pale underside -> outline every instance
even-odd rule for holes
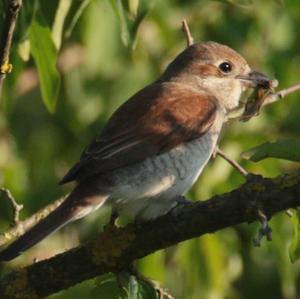
[[[217,120],[210,130],[203,136],[186,144],[182,144],[163,154],[156,156],[149,157],[141,163],[115,171],[112,175],[114,186],[106,203],[111,205],[114,210],[119,214],[131,219],[136,219],[146,221],[165,214],[176,205],[176,198],[186,192],[195,182],[201,173],[204,167],[207,163],[215,148],[221,128],[223,120],[222,113],[218,113]]]

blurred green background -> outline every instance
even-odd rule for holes
[[[166,66],[187,45],[181,29],[181,21],[186,18],[196,42],[211,40],[226,44],[239,51],[248,61],[251,66],[279,80],[279,89],[287,87],[300,80],[300,1],[296,0],[247,0],[216,1],[206,0],[127,0],[80,0],[41,1],[25,1],[18,23],[11,55],[14,71],[5,81],[0,101],[0,186],[8,187],[20,203],[25,204],[21,215],[23,219],[70,190],[71,186],[58,186],[58,182],[69,168],[78,160],[82,150],[101,129],[112,112],[135,92],[156,79]],[[138,267],[144,275],[157,281],[177,299],[300,299],[300,273],[299,263],[290,263],[289,248],[294,235],[292,222],[297,220],[282,213],[270,221],[273,232],[273,242],[263,242],[260,248],[253,247],[252,241],[259,228],[258,224],[245,224],[189,241],[139,260]],[[247,170],[267,176],[275,176],[295,169],[298,164],[276,159],[269,159],[256,163],[240,160],[240,153],[266,141],[273,141],[279,138],[300,138],[300,123],[299,94],[295,93],[283,100],[265,109],[259,116],[246,123],[236,122],[228,125],[222,137],[220,147],[232,157],[240,161]],[[45,258],[71,247],[95,235],[107,217],[104,210],[97,215],[93,215],[56,233],[7,266],[5,270],[31,263],[34,257]],[[189,198],[204,200],[217,193],[223,193],[237,187],[244,179],[219,157],[209,163],[199,180],[189,193]],[[100,277],[83,283],[51,297],[56,299],[97,298],[119,298],[116,283],[103,283],[104,279]],[[0,231],[4,232],[9,227],[10,211],[5,202],[0,201]],[[5,0],[0,5],[0,30],[7,4]],[[57,63],[59,75],[53,67]]]

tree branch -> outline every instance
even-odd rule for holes
[[[23,299],[34,298],[42,298],[72,286],[80,282],[108,272],[117,272],[125,268],[134,260],[145,256],[158,250],[163,249],[183,241],[245,222],[250,223],[260,218],[259,214],[261,210],[268,218],[281,211],[291,208],[295,208],[300,205],[300,172],[271,179],[254,176],[239,188],[223,195],[217,195],[206,201],[197,203],[184,207],[175,216],[170,213],[153,221],[137,226],[131,224],[123,228],[109,226],[95,240],[49,259],[34,264],[6,275],[0,281],[0,298],[10,299],[15,298]]]
[[[67,288],[87,279],[109,272],[117,272],[125,268],[133,261],[158,250],[163,249],[189,239],[245,222],[249,223],[261,219],[261,213],[269,218],[276,213],[290,208],[294,208],[300,205],[300,173],[298,173],[272,179],[268,179],[257,176],[253,177],[244,184],[235,190],[225,194],[215,196],[206,202],[199,202],[187,207],[182,208],[176,215],[168,214],[153,221],[136,226],[131,224],[123,228],[109,226],[95,240],[49,259],[10,273],[2,277],[0,281],[0,298],[13,299],[39,299]],[[8,61],[12,37],[18,12],[22,1],[18,0],[11,0],[9,6],[9,12],[6,17],[1,44],[5,45],[0,55],[0,89],[6,73],[10,70]],[[12,237],[23,233],[22,225],[29,227],[39,221],[38,215],[43,215],[43,211],[47,213],[60,204],[62,199],[53,204],[50,209],[44,209],[15,227],[4,235],[2,241],[7,239],[5,235],[11,233]],[[262,106],[270,104],[290,93],[300,89],[300,84],[279,92],[270,94],[264,99]],[[193,39],[186,21],[183,21],[183,31],[185,32],[188,46],[193,44]]]
[[[53,203],[43,208],[33,215],[27,219],[23,221],[18,221],[17,225],[16,225],[9,230],[0,235],[0,247],[4,245],[14,238],[21,236],[22,234],[38,222],[45,217],[57,207],[61,204],[64,198],[60,198]],[[295,85],[279,91],[275,93],[268,94],[263,103],[262,107],[269,105],[283,98],[283,97],[300,89],[300,84]],[[189,28],[187,21],[183,19],[182,24],[182,29],[185,35],[187,42],[187,46],[193,45],[194,41]],[[218,155],[227,161],[237,169],[244,177],[247,173],[236,162],[231,159],[229,159],[225,153],[219,149]],[[231,112],[229,118],[233,119],[240,118],[244,111],[244,107],[241,107]],[[13,201],[12,203],[14,218],[19,216],[15,209]]]
[[[14,31],[18,14],[22,4],[22,0],[9,0],[6,14],[2,33],[0,45],[1,45],[0,52],[0,91],[3,84],[4,79],[7,73],[10,73],[12,69],[12,65],[9,62],[9,57],[12,41]]]

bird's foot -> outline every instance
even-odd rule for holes
[[[176,205],[171,209],[169,213],[170,213],[174,216],[178,216],[181,211],[184,207],[192,205],[194,203],[190,200],[189,200],[182,195],[180,195],[175,198]]]
[[[261,226],[258,233],[257,237],[254,238],[253,241],[254,246],[259,247],[260,247],[261,243],[261,241],[265,236],[267,240],[270,241],[272,240],[272,230],[268,223],[268,220],[266,215],[260,210],[258,210],[258,215],[260,223],[261,221]]]
[[[177,206],[183,206],[181,207],[189,206],[193,204],[193,202],[185,197],[186,196],[180,195],[178,196],[177,196],[175,200],[177,204]]]

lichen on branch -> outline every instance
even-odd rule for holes
[[[110,272],[117,272],[128,267],[133,261],[156,251],[199,236],[243,223],[249,223],[259,220],[259,212],[263,211],[269,220],[275,213],[300,206],[300,172],[286,175],[275,178],[264,178],[260,176],[253,176],[244,184],[232,191],[221,195],[217,195],[206,201],[200,202],[184,207],[175,215],[170,213],[151,222],[137,225],[130,224],[125,227],[118,228],[109,226],[94,240],[46,260],[33,264],[20,270],[13,271],[0,279],[0,298],[12,299],[14,298],[27,299],[29,293],[35,298],[42,298],[70,287],[85,280]]]

